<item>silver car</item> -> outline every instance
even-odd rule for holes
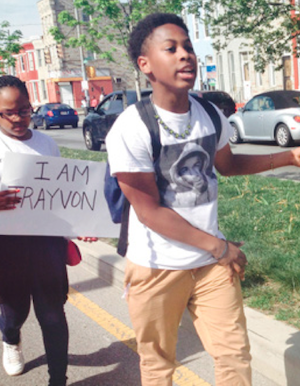
[[[228,118],[230,123],[234,129],[234,133],[230,140],[234,144],[239,143],[245,140],[250,141],[276,141],[279,146],[284,147],[290,146],[295,141],[300,141],[300,91],[284,90],[280,90],[262,93],[254,97],[241,109],[236,113],[232,115]]]

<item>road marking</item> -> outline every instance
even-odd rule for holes
[[[137,349],[134,331],[130,328],[97,305],[70,286],[68,301],[78,309],[120,341],[135,352],[137,352]],[[203,380],[196,374],[184,366],[179,363],[181,362],[176,361],[177,368],[176,369],[173,376],[173,380],[177,386],[211,386],[210,384]]]

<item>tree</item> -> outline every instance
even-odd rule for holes
[[[130,0],[126,3],[121,0],[74,0],[74,6],[82,12],[87,17],[88,21],[78,21],[74,15],[67,11],[62,11],[58,17],[58,22],[63,25],[73,28],[80,25],[84,33],[81,33],[79,37],[68,37],[62,33],[59,26],[50,28],[50,32],[58,43],[64,42],[66,46],[73,47],[83,46],[86,50],[99,54],[99,58],[109,61],[116,61],[116,53],[118,53],[118,61],[120,61],[120,57],[124,57],[126,65],[130,65],[127,56],[126,46],[129,35],[136,23],[146,15],[158,11],[180,13],[182,8],[181,0],[168,0],[164,1],[154,0]],[[139,74],[137,70],[133,69],[135,77],[138,95],[140,95],[139,88]],[[108,45],[108,50],[101,47],[104,40]]]
[[[15,62],[16,60],[13,56],[13,54],[18,54],[22,47],[19,43],[19,41],[22,36],[22,32],[19,30],[17,30],[12,33],[9,32],[10,23],[6,21],[0,22],[0,74],[4,73],[3,69],[7,66],[15,66]]]
[[[300,50],[299,44],[300,26],[300,8],[294,5],[296,0],[283,1],[279,0],[190,0],[189,7],[190,12],[198,14],[210,28],[211,35],[214,40],[213,46],[218,51],[225,48],[233,38],[242,38],[247,40],[246,47],[247,45],[252,55],[256,70],[263,73],[267,65],[271,62],[275,64],[277,69],[282,68],[282,56],[287,53],[293,52],[299,58]]]

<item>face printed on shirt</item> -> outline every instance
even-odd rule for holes
[[[161,155],[160,166],[161,169],[159,175],[163,174],[163,180],[158,179],[158,184],[161,184],[162,200],[165,205],[172,207],[192,207],[215,200],[217,197],[217,182],[212,163],[213,155],[209,153],[209,149],[215,148],[209,144],[214,141],[213,136],[206,139],[208,146],[193,141],[177,146],[168,146]],[[166,161],[167,160],[173,160],[169,167]]]

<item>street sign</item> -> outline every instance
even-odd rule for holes
[[[89,90],[88,81],[87,80],[83,80],[81,83],[81,87],[83,91],[88,90]]]

